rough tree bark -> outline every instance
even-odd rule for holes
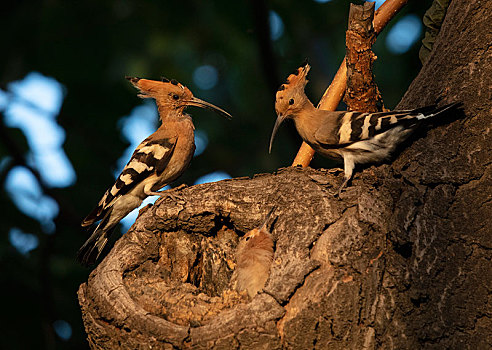
[[[375,2],[366,2],[362,5],[351,4],[349,13],[348,28],[346,34],[346,54],[347,76],[347,85],[344,100],[349,111],[377,112],[382,110],[383,104],[382,98],[374,78],[372,69],[373,64],[377,57],[372,51],[372,46],[376,40],[376,34],[373,26]]]
[[[330,193],[342,179],[324,170],[286,168],[275,173],[190,187],[177,192],[178,202],[165,197],[143,211],[128,233],[121,238],[109,254],[79,289],[79,299],[89,342],[93,348],[219,348],[357,349],[370,348],[419,349],[484,349],[492,347],[491,297],[492,281],[491,251],[492,203],[491,121],[492,107],[492,1],[458,1],[451,3],[441,30],[425,65],[408,90],[398,107],[407,108],[430,104],[439,99],[464,102],[464,116],[415,135],[391,164],[370,167],[357,174],[351,185],[338,201]],[[244,295],[229,290],[229,280],[234,267],[234,251],[238,236],[260,224],[274,203],[279,216],[272,229],[276,244],[274,262],[264,291],[251,300]]]

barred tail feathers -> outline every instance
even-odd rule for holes
[[[95,209],[90,212],[83,220],[81,224],[82,227],[86,227],[91,225],[93,224],[100,219],[100,218],[105,216],[107,212],[104,212],[104,210],[101,205],[98,205]]]
[[[455,102],[436,108],[435,104],[434,106],[424,107],[425,108],[415,110],[414,113],[419,113],[419,115],[417,115],[417,119],[419,120],[431,118],[443,113],[444,112],[453,108],[455,108],[460,106],[463,104],[460,102]]]
[[[405,127],[410,128],[423,121],[432,118],[460,105],[461,105],[460,101],[453,103],[438,107],[436,105],[432,105],[408,111],[396,111],[381,113],[376,123],[375,130],[376,133],[381,133],[390,129],[397,125],[402,125]]]
[[[94,231],[91,235],[79,250],[77,254],[77,259],[82,265],[87,266],[93,265],[97,260],[102,252],[115,226],[115,224],[107,226],[112,210],[112,208],[106,212],[102,220],[97,226]]]

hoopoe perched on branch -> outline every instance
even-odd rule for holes
[[[209,103],[196,98],[189,89],[176,81],[163,78],[161,82],[133,77],[126,77],[140,91],[138,97],[155,99],[162,124],[157,130],[138,145],[130,160],[118,177],[114,185],[106,191],[96,208],[83,220],[81,225],[85,227],[93,224],[100,220],[94,231],[78,252],[77,258],[83,265],[91,265],[98,259],[113,229],[118,222],[133,210],[138,207],[147,196],[165,196],[167,191],[159,192],[157,191],[178,178],[187,168],[193,156],[195,150],[194,137],[194,126],[191,117],[183,112],[187,106],[194,106],[210,109],[228,118],[232,118],[230,114],[219,108]]]
[[[271,265],[274,255],[274,244],[272,236],[267,227],[272,217],[272,214],[276,207],[271,209],[264,222],[260,227],[252,229],[241,238],[236,249],[236,268],[232,278],[235,282],[235,289],[240,292],[246,290],[251,299],[264,287],[269,275]]]
[[[297,130],[302,139],[321,155],[334,159],[343,159],[344,165],[344,180],[337,192],[338,196],[351,178],[356,164],[376,163],[387,159],[395,149],[399,143],[403,142],[417,127],[422,121],[436,116],[461,104],[459,103],[451,103],[438,108],[434,105],[411,110],[370,113],[320,110],[313,105],[307,97],[304,90],[308,81],[306,77],[310,69],[309,65],[305,63],[287,78],[287,82],[280,86],[276,95],[275,109],[278,116],[273,129],[270,141],[270,152],[275,135],[281,123],[287,119],[293,119]]]

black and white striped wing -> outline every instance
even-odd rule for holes
[[[144,180],[151,176],[155,175],[159,176],[167,166],[172,155],[177,141],[177,137],[158,139],[153,139],[150,137],[145,140],[137,147],[129,161],[117,179],[115,183],[104,195],[97,206],[82,222],[82,226],[88,226],[101,219],[109,208],[111,207],[116,199],[132,190],[136,186]]]
[[[382,112],[373,113],[351,112],[346,112],[338,113],[335,123],[321,125],[315,133],[315,138],[321,145],[329,145],[342,147],[357,142],[367,140],[385,132],[399,125],[410,127],[423,119],[441,112],[445,109],[436,110],[434,106],[430,106],[413,110]]]

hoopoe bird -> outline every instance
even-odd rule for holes
[[[250,298],[253,298],[264,286],[268,278],[274,254],[274,244],[272,236],[267,227],[275,207],[269,213],[261,226],[250,231],[241,238],[236,249],[236,268],[232,278],[235,282],[235,290],[240,291],[246,290]]]
[[[436,116],[460,104],[461,103],[451,103],[438,108],[434,105],[416,109],[373,113],[320,110],[313,105],[307,97],[304,90],[308,81],[306,77],[310,69],[310,65],[306,63],[287,78],[287,82],[280,86],[276,95],[275,109],[278,116],[271,135],[269,150],[271,152],[273,141],[277,131],[282,122],[287,119],[293,119],[297,130],[302,139],[321,155],[334,159],[343,160],[344,164],[344,180],[336,193],[339,197],[342,190],[352,177],[355,165],[380,162],[388,158],[395,149],[399,143],[403,142],[417,127],[422,121]]]
[[[178,178],[187,168],[193,156],[195,150],[194,137],[194,126],[191,117],[183,112],[187,106],[195,106],[210,109],[227,118],[232,118],[230,114],[219,108],[209,103],[196,98],[189,89],[176,81],[163,78],[161,82],[133,77],[126,77],[139,91],[139,97],[155,99],[158,109],[159,116],[162,124],[156,131],[139,144],[128,162],[112,187],[106,191],[96,208],[83,220],[81,226],[86,227],[100,221],[91,235],[78,252],[77,258],[83,265],[91,265],[98,259],[111,234],[113,229],[118,222],[141,204],[144,199],[149,196],[165,196],[167,191],[159,192],[157,191]]]

